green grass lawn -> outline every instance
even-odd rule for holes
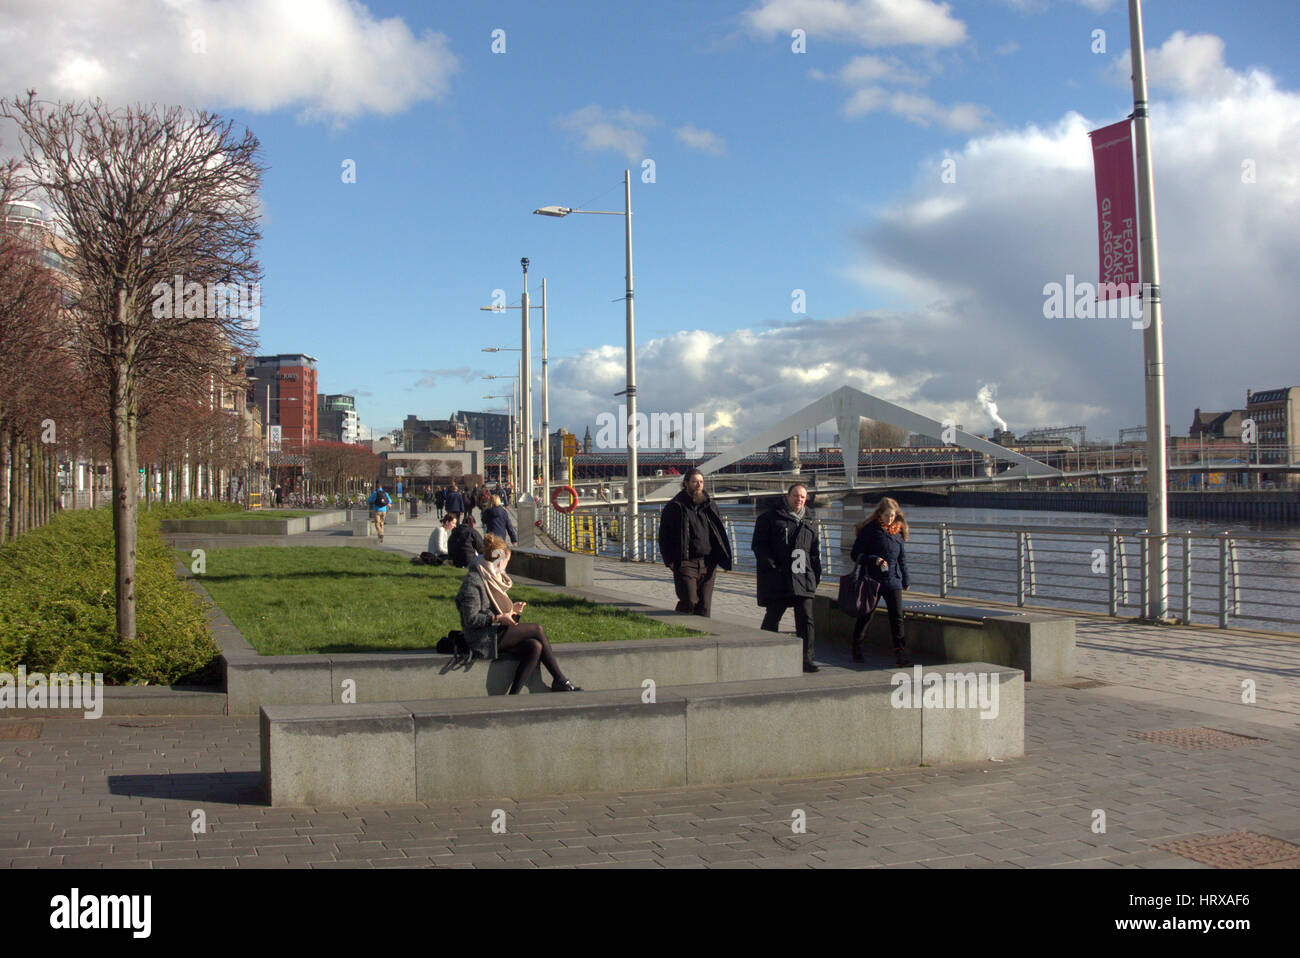
[[[263,655],[431,649],[449,630],[461,628],[454,599],[466,570],[412,565],[407,558],[362,547],[208,549],[205,573],[197,578],[242,634]],[[511,598],[527,602],[523,621],[541,623],[553,643],[612,641],[698,635],[694,630],[661,624],[636,613],[596,605],[584,600],[516,585]]]

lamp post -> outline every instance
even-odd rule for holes
[[[1167,462],[1162,314],[1155,207],[1153,194],[1146,77],[1140,0],[1129,0],[1129,10],[1134,107],[1133,122],[1136,153],[1137,195],[1144,321],[1144,351],[1146,396],[1148,532],[1151,536],[1144,573],[1146,585],[1146,606],[1142,616],[1149,621],[1163,620],[1168,611]]]
[[[507,410],[508,421],[507,428],[509,438],[507,444],[507,469],[512,482],[514,477],[514,457],[516,451],[514,447],[515,421],[515,395],[513,385],[511,394],[490,394],[482,397],[486,399],[505,399],[510,400],[510,405]],[[487,378],[511,378],[509,377],[483,377]]]
[[[547,278],[542,279],[542,303],[540,307],[529,305],[529,309],[542,309],[542,431],[543,435],[542,456],[542,470],[543,492],[541,504],[544,508],[549,504],[551,483],[550,472],[549,416],[548,395],[548,357]],[[523,309],[523,305],[482,306],[479,311],[499,312],[509,309]],[[513,348],[499,347],[484,347],[482,351],[489,352],[505,351]],[[528,393],[531,397],[531,370],[529,369]],[[532,422],[530,413],[529,424],[530,431]]]
[[[639,546],[637,529],[638,503],[636,404],[634,314],[630,192],[630,170],[624,170],[625,211],[609,211],[585,210],[560,206],[546,206],[534,210],[535,214],[556,217],[563,217],[573,213],[583,213],[599,215],[619,215],[625,217],[626,339],[626,388],[621,394],[625,396],[628,428],[627,445],[628,490],[623,553],[624,560],[638,559]]]

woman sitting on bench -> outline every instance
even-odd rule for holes
[[[512,583],[505,570],[511,554],[506,542],[495,534],[484,536],[485,552],[470,564],[456,598],[466,642],[473,653],[481,658],[496,659],[501,653],[513,653],[521,659],[508,694],[518,694],[530,679],[540,663],[545,665],[552,677],[551,690],[560,692],[582,690],[566,678],[559,666],[543,628],[536,623],[522,624],[519,619],[526,602],[511,602],[508,593]]]

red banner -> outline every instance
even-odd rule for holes
[[[1098,210],[1100,277],[1097,300],[1130,296],[1139,294],[1139,255],[1135,186],[1135,175],[1130,120],[1126,120],[1091,132]]]

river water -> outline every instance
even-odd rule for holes
[[[931,594],[940,593],[940,524],[1015,527],[999,531],[950,528],[948,595],[956,599],[1017,602],[1018,579],[1022,574],[1026,605],[1107,612],[1113,579],[1121,617],[1138,615],[1141,607],[1141,541],[1135,536],[1147,526],[1141,517],[1101,514],[938,507],[903,507],[912,528],[906,551],[913,590]],[[1191,622],[1218,625],[1222,606],[1229,607],[1229,626],[1300,633],[1300,527],[1294,523],[1171,519],[1169,533],[1191,533]],[[813,512],[823,523],[823,579],[839,575],[849,570],[848,549],[852,536],[841,546],[843,507],[837,502]],[[751,543],[756,506],[730,504],[720,508],[731,534],[737,571],[754,571]],[[1169,545],[1169,609],[1181,618],[1186,605],[1186,551],[1180,537]],[[1018,563],[1018,532],[1028,532],[1023,574]],[[613,538],[602,543],[602,554],[619,555],[619,543]],[[657,522],[649,530],[651,543],[656,538]],[[1232,548],[1227,548],[1221,533],[1228,533]],[[657,510],[646,510],[648,519],[657,516]]]

